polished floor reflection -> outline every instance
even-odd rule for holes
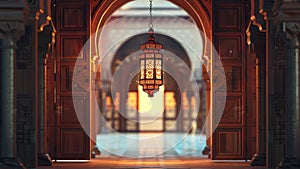
[[[202,153],[203,148],[205,147],[206,139],[205,135],[197,134],[173,133],[121,133],[123,134],[118,133],[114,134],[110,133],[111,134],[101,134],[97,135],[97,145],[101,152],[101,157],[111,157],[115,156],[139,158],[146,157],[201,157],[205,158],[208,156],[203,156]]]
[[[198,158],[184,158],[180,157],[174,158],[138,158],[140,159],[117,157],[105,157],[103,158],[99,158],[84,162],[58,162],[53,164],[53,166],[37,167],[43,169],[101,169],[144,169],[192,169],[244,169],[265,169],[265,167],[256,167],[250,166],[249,162],[241,161],[213,161],[208,159]]]

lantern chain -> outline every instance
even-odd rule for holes
[[[153,24],[152,11],[152,6],[153,8],[152,4],[153,0],[149,0],[150,4],[149,7],[149,11],[150,19],[149,28],[153,29],[151,28],[153,28]]]

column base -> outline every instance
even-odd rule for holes
[[[250,162],[250,165],[253,166],[266,166],[266,154],[264,153],[257,153],[259,154],[255,154],[252,158]]]
[[[38,165],[41,166],[52,166],[52,160],[49,154],[40,153],[39,155],[38,153]]]
[[[210,154],[210,150],[209,146],[205,146],[205,147],[202,151],[202,155],[209,155]]]
[[[26,169],[26,168],[23,164],[18,158],[12,157],[10,158],[0,158],[0,168],[3,169]]]
[[[93,146],[93,149],[91,151],[91,156],[92,158],[96,158],[96,155],[100,155],[101,153],[101,152],[96,145],[94,148]]]
[[[298,158],[284,158],[280,163],[276,169],[299,169],[300,167],[300,159]]]

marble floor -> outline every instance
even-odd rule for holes
[[[266,167],[252,167],[248,162],[242,161],[236,162],[238,161],[213,161],[208,159],[190,158],[184,158],[180,157],[174,158],[169,157],[167,158],[141,158],[137,159],[135,158],[113,157],[103,157],[94,159],[84,162],[57,162],[53,163],[53,166],[43,166],[37,167],[43,169],[266,169]]]
[[[207,158],[207,156],[202,155],[202,151],[206,144],[206,139],[205,135],[197,134],[173,133],[120,133],[113,134],[111,133],[109,134],[99,134],[97,137],[97,146],[101,152],[101,157],[106,157],[115,156],[136,158],[153,157],[190,157]]]
[[[182,133],[167,133],[160,137],[158,137],[157,133],[147,133],[149,134],[141,133],[123,133],[122,135],[114,134],[102,134],[97,136],[97,145],[100,149],[102,154],[91,160],[87,161],[58,161],[53,163],[53,166],[37,167],[43,169],[77,169],[81,168],[86,169],[158,169],[235,169],[265,169],[265,167],[251,167],[249,162],[241,161],[218,161],[209,159],[201,153],[205,145],[206,140],[205,135],[191,134],[186,135]]]

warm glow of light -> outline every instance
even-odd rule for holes
[[[131,124],[130,120],[136,120],[137,118],[137,108],[138,104],[137,106],[138,101],[137,92],[130,92],[128,93],[127,106],[127,116],[129,120],[128,122],[127,120],[127,130],[128,129],[130,125],[128,125],[130,122]],[[135,129],[135,123],[132,123],[131,127],[132,125]]]
[[[57,161],[53,160],[51,161],[56,162],[60,163],[58,162],[65,163],[69,163],[67,162],[72,163],[85,163],[90,161],[88,160],[55,160]]]
[[[142,86],[138,86],[138,94],[139,100],[138,98],[139,106],[139,126],[140,130],[147,131],[162,131],[163,129],[163,121],[164,101],[164,86],[160,86],[159,91],[155,93],[154,97],[148,97],[148,94],[143,91],[143,87]]]
[[[182,102],[181,102],[183,105],[183,109],[186,113],[184,114],[188,115],[188,111],[187,113],[188,110],[189,108],[189,102],[187,97],[187,93],[185,92],[183,92],[182,95]]]
[[[164,109],[164,85],[160,86],[159,91],[155,93],[154,97],[148,97],[148,94],[143,91],[143,87],[142,86],[138,86],[139,108],[139,112],[143,114],[145,113],[146,114],[151,116],[156,115],[161,115]]]
[[[195,107],[196,103],[196,99],[194,95],[191,99],[192,114],[192,118],[196,119],[198,114],[198,112],[196,110],[196,105]],[[199,110],[201,111],[203,110]],[[202,113],[204,112],[200,112]],[[203,100],[202,101],[203,103]]]
[[[137,109],[137,96],[136,92],[129,92],[128,94],[128,98],[127,103],[128,101],[128,106],[132,108]]]
[[[120,94],[121,93],[117,92],[114,99],[114,103],[116,108],[119,109],[120,107]]]
[[[165,93],[166,97],[166,109],[171,109],[176,106],[176,102],[174,96],[174,92],[167,92]]]

